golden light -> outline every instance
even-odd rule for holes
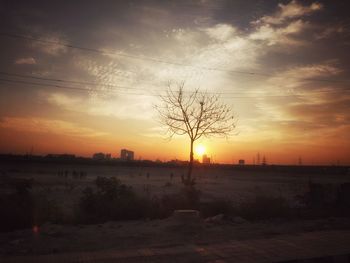
[[[195,151],[196,155],[201,156],[206,152],[205,146],[204,146],[201,144],[200,144],[195,147]]]

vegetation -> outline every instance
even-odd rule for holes
[[[62,214],[56,202],[52,200],[49,200],[45,194],[33,194],[30,190],[34,182],[32,179],[21,179],[19,180],[12,180],[8,183],[12,189],[12,192],[7,194],[2,194],[0,197],[0,209],[1,213],[0,222],[0,231],[10,231],[21,228],[30,228],[48,221],[57,223],[62,221]]]
[[[147,209],[148,202],[145,203],[145,200],[141,200],[134,192],[131,187],[125,185],[115,178],[98,177],[95,181],[96,189],[88,187],[84,190],[79,205],[78,221],[86,223],[93,223],[110,220],[124,220],[137,219],[143,216]]]
[[[57,202],[49,199],[46,192],[34,193],[31,188],[35,181],[26,179],[14,180],[9,183],[13,192],[0,195],[0,209],[1,213],[0,222],[0,231],[10,231],[21,228],[28,228],[48,222],[59,223],[102,223],[107,221],[166,218],[172,215],[173,211],[179,209],[198,209],[204,218],[221,214],[227,219],[239,217],[252,221],[279,218],[291,219],[296,218],[317,218],[335,216],[349,216],[350,206],[349,183],[341,184],[334,193],[328,185],[309,183],[309,189],[303,196],[296,196],[300,203],[299,207],[291,207],[285,198],[259,195],[252,199],[238,204],[228,200],[222,199],[209,202],[200,202],[200,192],[193,187],[185,187],[178,193],[158,197],[140,196],[129,186],[124,185],[116,178],[97,177],[92,187],[86,187],[82,192],[75,214],[72,219],[67,220],[63,214]]]

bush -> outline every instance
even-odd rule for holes
[[[0,210],[1,214],[0,221],[0,231],[12,231],[17,229],[33,227],[35,225],[40,225],[48,221],[55,222],[61,222],[62,214],[56,202],[48,199],[46,195],[42,194],[33,194],[30,190],[34,181],[23,179],[19,180],[15,179],[9,183],[10,189],[12,189],[14,193],[5,194],[0,197]]]
[[[302,207],[298,209],[298,215],[303,218],[322,218],[334,216],[350,216],[350,193],[349,195],[350,187],[350,183],[344,183],[337,185],[314,183],[310,181],[308,185],[308,191],[301,195],[295,196],[302,206]]]
[[[95,180],[96,190],[90,187],[85,188],[79,203],[79,208],[78,221],[85,223],[97,223],[112,220],[123,220],[138,219],[144,217],[151,205],[147,199],[143,199],[137,196],[132,189],[132,188],[123,184],[117,179],[112,177],[112,178],[99,177]]]
[[[280,197],[276,197],[259,195],[255,197],[255,199],[240,204],[236,209],[235,213],[240,216],[246,219],[251,220],[259,220],[275,218],[284,218],[292,216],[292,210],[288,203],[284,198]]]
[[[33,199],[31,195],[21,195],[17,193],[2,195],[0,199],[0,209],[1,213],[0,222],[0,232],[7,231],[11,231],[22,228],[31,227],[33,223],[32,211],[34,206]]]
[[[159,218],[165,218],[170,216],[174,210],[181,209],[191,209],[198,208],[199,204],[199,192],[193,187],[186,187],[179,194],[165,195],[160,198],[156,197],[151,198],[138,196],[133,190],[132,188],[121,183],[119,179],[113,178],[98,177],[95,181],[96,188],[95,189],[88,187],[83,190],[83,194],[80,200],[77,218],[78,222],[85,223],[98,223],[113,220],[124,220],[143,219],[148,218],[152,219]]]
[[[228,201],[230,200],[223,199],[219,199],[211,202],[206,203],[202,203],[200,207],[200,210],[203,217],[211,217],[219,214],[223,214],[226,216],[228,216],[234,214],[234,208],[232,202]]]

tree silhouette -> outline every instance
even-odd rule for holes
[[[167,92],[165,96],[160,96],[161,98],[162,106],[155,106],[160,116],[161,123],[167,127],[167,131],[170,139],[175,135],[188,135],[190,139],[190,156],[187,177],[183,177],[183,183],[186,185],[193,185],[195,180],[191,178],[193,166],[193,150],[195,141],[203,137],[210,137],[214,136],[227,137],[231,134],[235,127],[235,120],[230,108],[226,104],[220,103],[218,95],[201,92],[198,89],[192,92],[186,93],[184,90],[184,81],[178,85],[178,89],[174,91],[169,83]]]

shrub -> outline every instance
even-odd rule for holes
[[[200,207],[200,210],[203,217],[211,217],[219,214],[223,214],[226,216],[232,215],[234,212],[234,208],[232,202],[228,201],[230,200],[222,199],[218,199],[211,202],[206,203],[202,203]]]
[[[96,190],[90,187],[85,188],[79,203],[79,209],[78,220],[84,223],[94,223],[103,222],[109,220],[123,220],[138,219],[144,217],[151,203],[147,199],[143,199],[137,196],[132,189],[132,188],[123,184],[117,179],[112,177],[112,178],[99,177],[95,180]]]
[[[255,199],[241,203],[236,209],[236,213],[246,219],[253,220],[259,220],[275,218],[283,218],[292,216],[292,210],[287,202],[284,198],[280,197],[276,197],[260,195],[255,197]]]
[[[199,207],[199,191],[192,187],[186,187],[178,194],[165,195],[160,198],[154,196],[153,198],[137,196],[132,188],[123,184],[117,179],[112,177],[113,178],[98,177],[95,181],[95,189],[88,187],[83,190],[83,194],[80,200],[79,205],[77,220],[82,223],[95,223],[104,222],[110,220],[126,220],[150,218],[150,219],[159,218],[165,218],[171,215],[175,209],[193,209]]]
[[[195,188],[195,185],[186,185],[182,190],[180,194],[182,196],[185,198],[184,208],[191,209],[199,209],[200,199],[201,192]]]
[[[0,196],[0,210],[1,214],[0,221],[0,231],[12,231],[18,229],[31,227],[34,225],[40,225],[48,221],[55,222],[61,222],[62,214],[56,202],[49,200],[45,194],[33,194],[30,190],[34,181],[30,180],[24,179],[19,180],[15,179],[9,183],[10,189],[12,189],[14,193],[6,194]]]

